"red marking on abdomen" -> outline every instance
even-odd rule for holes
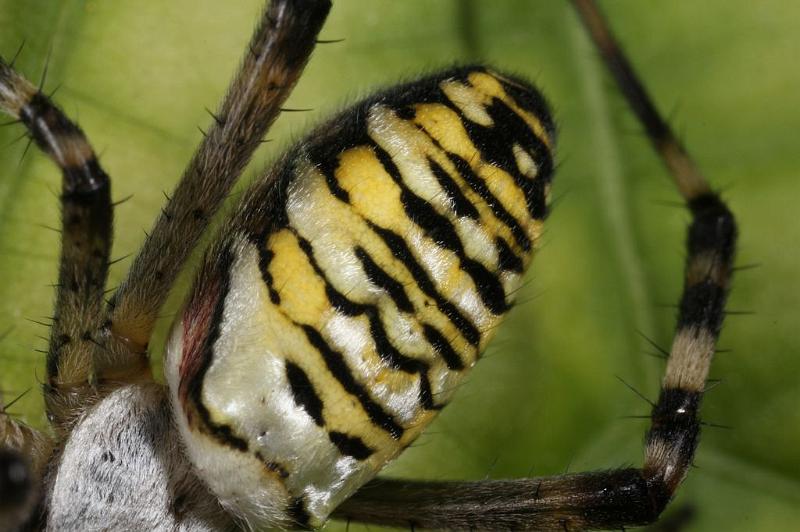
[[[190,393],[198,391],[204,374],[209,364],[212,355],[211,348],[218,333],[218,328],[225,291],[223,289],[223,278],[218,275],[206,275],[202,271],[181,317],[183,326],[182,349],[182,356],[179,366],[179,382],[178,395],[184,411],[189,414],[190,410],[187,406]]]

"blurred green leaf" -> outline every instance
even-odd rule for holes
[[[288,106],[315,109],[315,113],[284,115],[270,137],[278,140],[259,153],[245,181],[309,125],[373,88],[439,65],[482,59],[534,79],[549,96],[560,124],[559,169],[555,191],[557,203],[541,250],[518,306],[457,398],[418,443],[389,468],[390,474],[442,479],[539,475],[640,463],[644,422],[620,418],[648,412],[648,406],[618,382],[617,376],[654,398],[663,366],[637,331],[668,347],[681,280],[686,211],[667,205],[678,200],[665,173],[608,80],[567,4],[553,1],[449,2],[338,1],[322,37],[346,41],[320,46]],[[754,316],[729,316],[721,341],[724,348],[711,373],[724,382],[707,395],[702,416],[733,430],[705,429],[696,464],[672,508],[693,504],[697,511],[690,530],[789,530],[800,520],[800,369],[798,251],[800,242],[797,128],[800,118],[797,100],[800,4],[780,1],[723,0],[650,4],[628,0],[604,3],[612,22],[662,109],[668,113],[709,178],[724,191],[741,224],[740,265],[760,264],[737,275],[730,308],[755,311]],[[83,125],[113,179],[114,198],[134,197],[117,209],[114,257],[134,252],[201,135],[196,126],[205,126],[241,54],[259,10],[259,0],[231,3],[179,0],[169,2],[0,0],[0,53],[9,58],[25,40],[17,67],[36,82],[51,52],[46,90],[59,89],[55,99]],[[58,224],[59,171],[34,149],[24,155],[19,126],[0,128],[0,329],[11,328],[0,347],[0,384],[7,398],[39,385],[43,374],[42,357],[31,349],[43,347],[47,330],[32,322],[50,314],[58,252]],[[11,409],[36,426],[45,426],[39,394],[31,392]],[[164,312],[161,337],[181,299],[179,288]],[[112,284],[119,281],[129,260],[113,267]]]

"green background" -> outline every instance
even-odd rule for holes
[[[666,174],[597,61],[570,8],[563,2],[338,1],[321,38],[346,41],[319,46],[288,106],[315,110],[283,115],[243,180],[248,180],[305,128],[371,89],[440,65],[482,59],[532,78],[550,98],[560,126],[556,205],[519,305],[453,403],[419,441],[388,469],[391,474],[439,479],[478,479],[551,474],[640,463],[645,421],[623,417],[648,413],[649,407],[616,379],[616,375],[654,399],[663,365],[637,331],[668,347],[680,288],[686,211],[673,205],[678,199]],[[617,32],[648,85],[711,181],[723,191],[741,225],[738,265],[760,265],[736,276],[729,309],[754,313],[729,317],[724,329],[712,376],[723,381],[707,395],[702,417],[730,429],[705,428],[695,467],[671,508],[694,507],[690,530],[789,530],[800,522],[800,351],[797,266],[800,226],[795,219],[800,192],[798,70],[800,3],[780,1],[643,2],[631,0],[604,3]],[[45,89],[59,89],[55,99],[84,127],[113,180],[113,198],[134,197],[117,209],[114,258],[135,252],[162,201],[210,120],[204,109],[215,107],[241,54],[259,10],[259,0],[237,2],[195,1],[0,1],[0,52],[7,58],[26,40],[17,67],[37,82],[49,49],[52,53]],[[33,149],[21,160],[25,141],[10,143],[23,132],[14,126],[0,129],[0,330],[9,330],[0,346],[0,384],[7,400],[28,389],[32,390],[10,409],[35,426],[45,426],[37,385],[43,377],[41,328],[27,320],[49,315],[57,269],[58,234],[42,226],[58,227],[58,169]],[[182,297],[178,288],[163,313],[161,337]],[[112,267],[111,283],[119,281],[131,259]]]

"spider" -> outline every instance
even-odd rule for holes
[[[553,169],[555,130],[546,102],[535,88],[519,78],[482,65],[453,67],[383,91],[337,116],[287,153],[246,191],[208,249],[166,346],[166,387],[152,381],[147,353],[156,317],[180,269],[272,122],[308,59],[330,5],[324,1],[275,0],[265,12],[228,93],[175,192],[169,198],[123,284],[106,303],[104,296],[111,237],[110,181],[82,132],[42,93],[3,62],[0,68],[0,107],[23,123],[36,144],[63,169],[62,259],[43,392],[53,435],[44,435],[3,415],[2,476],[9,492],[3,517],[21,526],[143,528],[315,527],[331,516],[358,522],[430,528],[608,528],[652,522],[667,504],[688,470],[699,436],[698,410],[724,312],[736,234],[732,214],[707,184],[649,100],[591,2],[575,2],[601,52],[669,169],[691,212],[686,273],[675,339],[647,436],[644,467],[506,481],[434,482],[372,479],[380,468],[409,445],[448,400],[468,369],[474,365],[510,305],[542,232]]]

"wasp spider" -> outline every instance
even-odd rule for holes
[[[444,406],[478,359],[509,309],[541,236],[553,178],[556,129],[545,100],[530,83],[486,65],[452,67],[378,92],[324,123],[295,145],[246,190],[205,253],[191,289],[167,339],[164,386],[152,380],[147,353],[157,315],[179,271],[270,126],[306,64],[330,7],[328,0],[273,0],[262,16],[238,72],[201,143],[135,259],[125,280],[107,301],[104,296],[112,234],[111,182],[82,131],[41,92],[4,61],[0,63],[0,107],[24,126],[32,139],[62,170],[62,252],[43,391],[51,432],[41,433],[4,415],[0,420],[0,484],[4,525],[63,530],[203,529],[321,527],[330,517],[357,522],[429,528],[533,529],[613,528],[652,522],[660,515],[687,473],[699,438],[698,411],[724,312],[736,235],[733,216],[699,173],[656,111],[590,0],[574,1],[592,37],[668,168],[691,213],[686,270],[676,332],[658,400],[652,407],[643,467],[502,481],[436,482],[375,478],[380,469],[411,444]]]

